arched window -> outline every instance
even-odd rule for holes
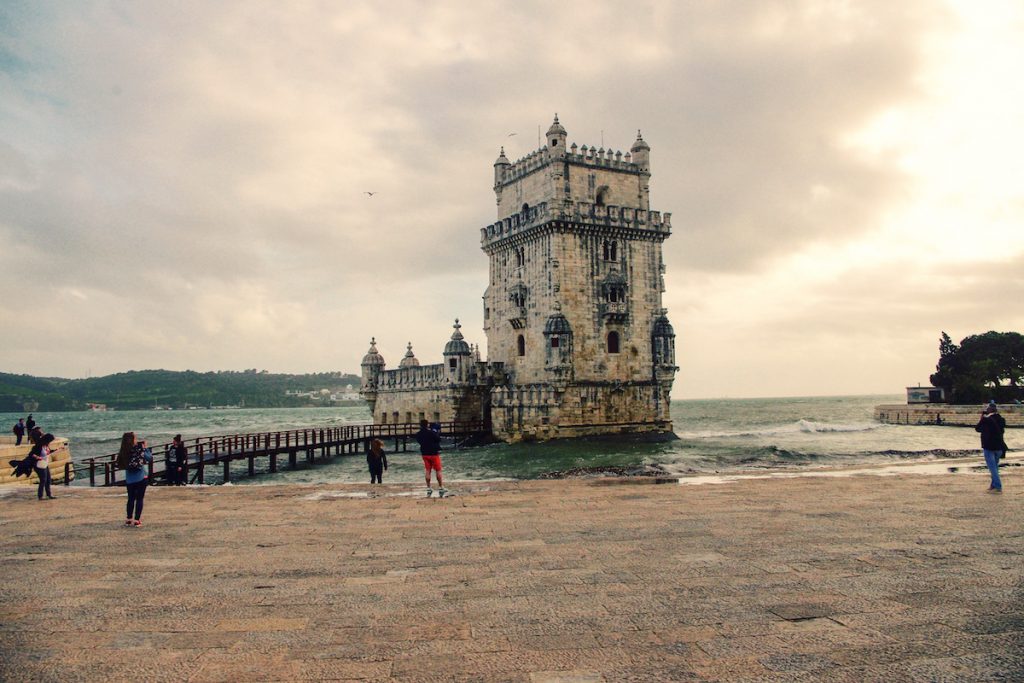
[[[617,240],[607,240],[603,242],[602,249],[602,256],[605,261],[617,261]]]
[[[616,331],[612,331],[608,333],[607,340],[607,352],[617,354],[620,350],[620,342],[619,333]]]
[[[550,344],[551,348],[559,348],[560,344],[560,341],[558,336],[552,336],[550,339]]]
[[[525,247],[519,247],[515,249],[516,261],[516,266],[519,267],[523,266],[525,263]]]
[[[605,206],[609,197],[609,189],[607,186],[603,186],[597,189],[595,201],[596,205],[601,206]]]
[[[521,210],[524,215],[528,213],[529,209],[530,208],[528,203],[524,203],[521,208]]]
[[[517,348],[518,356],[525,356],[525,339],[523,335],[519,335],[517,339]]]

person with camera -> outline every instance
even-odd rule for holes
[[[138,440],[134,432],[127,432],[123,434],[121,446],[117,459],[117,466],[125,471],[125,480],[128,496],[125,526],[142,527],[141,517],[146,489],[148,485],[148,464],[152,462],[152,453],[145,440]]]
[[[981,418],[975,428],[981,435],[981,445],[986,463],[991,475],[991,481],[988,492],[997,494],[1002,493],[1002,486],[999,474],[999,459],[1004,456],[1007,449],[1004,439],[1006,420],[999,414],[998,407],[994,401],[991,401],[982,413]]]

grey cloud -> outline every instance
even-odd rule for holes
[[[160,314],[224,320],[226,333],[196,332],[194,359],[263,367],[301,356],[314,367],[355,366],[372,328],[399,339],[423,299],[438,317],[422,316],[418,348],[448,337],[452,310],[476,329],[487,266],[477,230],[495,217],[490,166],[502,143],[514,157],[533,150],[538,123],[545,127],[556,110],[577,142],[627,148],[639,126],[653,146],[653,203],[675,215],[676,235],[665,245],[670,270],[748,271],[807,242],[850,239],[868,227],[907,186],[900,174],[856,157],[836,143],[879,111],[913,96],[917,41],[942,23],[922,13],[931,3],[871,3],[858,9],[867,19],[837,17],[817,2],[587,4],[524,3],[453,8],[412,2],[295,7],[197,3],[62,6],[11,19],[18,68],[0,61],[0,71],[17,96],[0,105],[0,241],[15,242],[60,266],[47,285],[26,284],[27,265],[0,273],[0,285],[44,302],[48,314],[80,323],[66,345],[100,349],[88,316],[103,317],[98,302],[132,302],[132,311],[158,326]],[[300,340],[278,339],[268,350],[232,309],[232,291],[239,306],[265,306],[268,320],[321,316],[342,339],[306,352]],[[171,365],[181,352],[157,342],[144,355],[117,347],[126,366]],[[29,340],[19,337],[9,345],[45,365]],[[88,290],[85,302],[56,295],[61,286]],[[265,361],[223,351],[224,343],[238,344]],[[829,188],[827,201],[811,196],[816,185]],[[384,305],[395,320],[379,319]]]

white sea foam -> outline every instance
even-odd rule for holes
[[[795,422],[782,425],[768,426],[761,429],[749,430],[727,431],[708,430],[700,431],[684,431],[676,430],[676,435],[684,439],[704,439],[781,436],[802,433],[835,433],[866,432],[884,429],[887,425],[875,423],[858,423],[840,424],[820,423],[802,419]]]

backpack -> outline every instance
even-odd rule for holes
[[[145,464],[144,449],[136,447],[132,451],[129,456],[126,469],[132,471],[136,471],[141,470]]]

